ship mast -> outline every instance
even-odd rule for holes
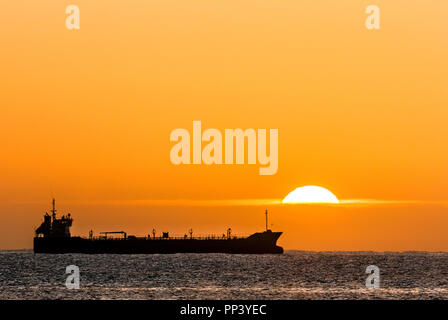
[[[265,212],[266,218],[266,231],[268,231],[268,211],[266,208]]]
[[[53,219],[55,219],[56,212],[55,205],[55,200],[53,197],[52,204],[52,208],[51,212],[52,212]]]

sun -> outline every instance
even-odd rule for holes
[[[316,186],[304,186],[295,189],[291,192],[283,199],[282,203],[339,203],[338,199],[333,193],[326,189],[322,187]]]

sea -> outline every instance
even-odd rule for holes
[[[34,254],[31,250],[17,251],[0,251],[0,299],[62,299],[66,300],[91,299],[115,300],[120,299],[216,299],[237,300],[279,299],[448,299],[448,253],[406,252],[319,252],[287,251],[281,255],[177,254],[126,255],[100,254],[96,255],[78,254]],[[367,271],[376,267],[375,280]],[[366,282],[370,283],[370,288],[366,288]]]

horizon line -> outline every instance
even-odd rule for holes
[[[177,198],[179,199],[149,199],[127,200],[79,200],[57,201],[65,205],[71,204],[76,205],[104,205],[108,206],[113,205],[121,206],[125,205],[134,206],[154,206],[158,207],[163,206],[169,207],[173,206],[184,207],[204,207],[237,206],[282,206],[289,207],[302,205],[309,206],[351,207],[356,206],[385,205],[435,205],[448,206],[448,200],[396,200],[374,199],[341,199],[338,203],[312,202],[282,203],[282,199],[277,198],[253,199],[199,199]],[[48,202],[44,201],[26,201],[22,202],[16,201],[12,203],[29,204],[43,204]]]

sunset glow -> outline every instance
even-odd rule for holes
[[[43,214],[50,209],[51,199],[56,197],[58,213],[70,212],[74,218],[72,234],[86,236],[92,231],[122,230],[134,235],[148,235],[153,229],[183,236],[191,228],[198,234],[221,234],[231,227],[235,234],[248,234],[265,229],[265,210],[269,210],[269,228],[284,232],[278,243],[287,250],[415,250],[448,251],[448,169],[448,91],[446,87],[448,41],[443,41],[448,31],[448,1],[415,1],[408,7],[405,1],[376,1],[384,14],[380,30],[368,30],[365,25],[367,4],[354,1],[284,1],[280,6],[271,1],[151,1],[119,0],[106,3],[83,0],[75,1],[81,10],[80,29],[68,30],[65,24],[65,2],[41,1],[6,1],[0,11],[1,63],[0,94],[1,117],[0,204],[0,249],[31,249],[35,228],[40,225]],[[239,153],[236,136],[232,148],[234,159],[226,163],[226,130],[254,130],[256,134],[248,134]],[[190,144],[186,163],[174,164],[169,155],[180,141]],[[184,128],[189,138],[170,141],[170,134]],[[278,130],[278,139],[271,138],[270,130]],[[266,129],[266,137],[257,138]]]

